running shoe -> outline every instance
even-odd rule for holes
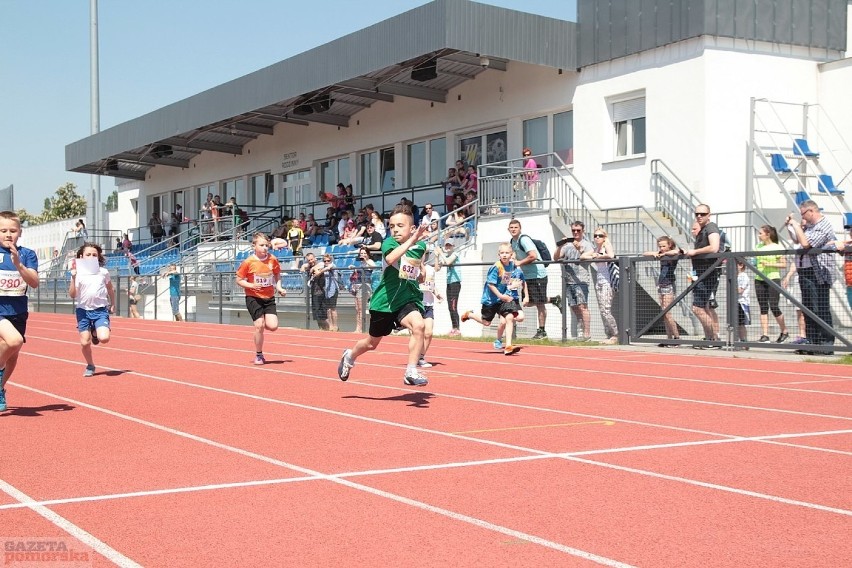
[[[789,343],[799,345],[808,344],[810,343],[808,339],[804,337],[798,337]]]
[[[5,389],[0,389],[0,412],[3,412],[7,410],[6,396],[6,392]]]
[[[341,381],[346,381],[349,377],[350,372],[355,363],[354,362],[350,363],[351,357],[351,350],[347,349],[344,351],[338,366],[338,375]]]
[[[563,299],[561,295],[558,295],[554,297],[553,296],[552,301],[553,305],[561,312],[559,313],[564,313],[563,306]]]
[[[95,323],[91,323],[89,329],[91,336],[91,343],[94,345],[98,345],[100,341],[97,335],[96,328],[94,324]]]
[[[507,345],[504,349],[504,355],[509,356],[514,354],[520,351],[521,350],[521,346],[515,346]]]
[[[261,354],[257,354],[254,360],[253,364],[258,365],[264,365],[266,362],[265,357]]]
[[[789,339],[789,334],[786,332],[781,332],[778,338],[776,339],[776,343],[783,343]]]
[[[758,340],[758,342],[764,343],[768,343],[770,340],[770,338],[766,335],[762,335]]]
[[[85,370],[83,374],[83,377],[90,377],[94,376],[96,368],[94,365],[87,365]]]
[[[461,316],[461,321],[464,322],[468,321],[470,318],[471,312],[472,314],[471,310],[466,310]]]
[[[428,381],[426,377],[417,371],[407,371],[404,377],[404,382],[406,385],[419,386],[424,386],[428,384]]]
[[[499,350],[503,349],[504,345],[500,339],[498,339],[493,342],[493,346],[495,350]]]
[[[423,368],[429,368],[433,366],[432,364],[425,360],[425,358],[421,357],[418,362],[416,366]]]
[[[531,339],[536,340],[547,339],[547,334],[546,332],[543,328],[539,328],[534,336],[531,337]]]

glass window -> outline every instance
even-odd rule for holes
[[[380,150],[380,154],[381,192],[390,191],[396,188],[395,155],[394,148],[387,148]]]
[[[479,166],[482,162],[482,152],[483,136],[479,135],[477,136],[461,139],[459,143],[460,144],[459,159],[467,165]]]
[[[361,162],[360,167],[360,190],[361,194],[366,195],[376,194],[379,190],[378,159],[378,152],[374,152],[362,153],[360,157]]]
[[[429,145],[429,183],[439,183],[445,179],[446,175],[446,139],[444,138],[430,140]]]
[[[413,187],[426,185],[426,142],[418,142],[416,143],[407,145],[407,187]]]
[[[250,191],[248,201],[248,205],[253,206],[263,206],[265,203],[265,194],[266,174],[259,174],[250,177]]]
[[[297,206],[312,202],[316,200],[316,195],[312,195],[310,179],[310,170],[303,170],[282,175],[282,189],[284,202],[280,205]]]
[[[614,149],[616,157],[624,157],[644,154],[646,149],[645,104],[645,97],[618,101],[611,103],[611,109],[614,131]]]
[[[561,113],[555,114],[553,118],[553,152],[557,154],[565,164],[573,164],[573,110]]]
[[[531,149],[533,155],[547,154],[548,150],[547,117],[541,117],[523,121],[523,147]]]
[[[327,161],[320,164],[320,183],[322,191],[336,195],[336,186],[338,182],[336,172],[336,161]]]

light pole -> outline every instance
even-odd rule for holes
[[[98,52],[98,0],[90,0],[90,96],[91,130],[91,134],[97,134],[99,130],[99,75]],[[93,194],[92,216],[91,221],[93,234],[98,234],[102,228],[101,207],[100,175],[92,174]]]

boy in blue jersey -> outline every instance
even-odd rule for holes
[[[33,250],[16,246],[21,233],[20,220],[14,211],[2,211],[0,215],[0,412],[5,411],[7,407],[4,386],[16,368],[19,352],[25,340],[26,325],[28,314],[28,304],[27,293],[28,287],[37,288],[39,284],[37,255]]]
[[[519,295],[522,289],[526,298],[527,293],[522,271],[512,262],[513,252],[510,243],[502,243],[498,250],[499,261],[489,268],[486,278],[482,298],[481,316],[476,314],[469,310],[460,317],[462,322],[472,319],[484,326],[490,326],[495,315],[499,315],[501,319],[498,328],[498,337],[499,345],[495,340],[495,347],[503,349],[505,355],[513,355],[522,348],[511,345],[515,322],[522,322],[524,317],[519,302]],[[505,329],[506,345],[502,345],[501,336]]]

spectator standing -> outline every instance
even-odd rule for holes
[[[662,236],[657,239],[658,250],[645,252],[643,256],[652,256],[660,260],[660,269],[657,281],[657,288],[661,309],[665,311],[671,304],[676,293],[676,272],[678,261],[677,256],[685,254],[683,250],[676,247],[674,240],[668,236]],[[663,316],[668,340],[679,340],[679,328],[670,309]],[[676,343],[663,342],[657,345],[661,347],[679,347]]]
[[[452,328],[448,336],[461,336],[458,308],[458,301],[460,296],[461,286],[461,278],[456,263],[458,259],[458,255],[454,250],[454,243],[450,241],[445,241],[443,251],[439,251],[438,263],[438,267],[447,266],[446,287],[446,295]]]
[[[476,194],[478,191],[478,177],[476,173],[476,168],[472,165],[468,165],[467,169],[467,173],[465,181],[465,184],[463,188],[465,192],[472,191]]]
[[[132,248],[132,243],[129,237],[128,233],[124,233],[123,238],[121,242],[122,249],[126,251],[130,251]]]
[[[286,238],[289,244],[289,247],[292,251],[294,255],[302,255],[302,248],[304,241],[304,234],[296,221],[289,221],[290,226],[286,234]]]
[[[136,275],[140,275],[140,263],[130,250],[125,250],[125,256],[127,257],[130,267],[131,271]]]
[[[160,217],[156,212],[152,212],[148,224],[149,232],[150,232],[152,240],[155,244],[161,242],[164,235],[164,230],[162,225],[162,221]]]
[[[720,247],[720,233],[716,224],[710,220],[710,206],[702,203],[695,207],[695,223],[693,227],[693,232],[697,231],[695,235],[694,248],[685,252],[691,258],[693,270],[697,279],[693,292],[693,299],[692,310],[703,327],[706,341],[719,341],[719,321],[716,309],[718,304],[715,297],[719,280],[719,269],[714,266],[718,259],[710,258],[694,258],[702,255],[719,253]],[[704,350],[705,345],[697,344],[695,348]],[[722,348],[719,344],[708,348]]]
[[[423,368],[428,368],[433,366],[425,358],[433,337],[434,321],[434,307],[436,299],[441,302],[442,298],[435,288],[435,269],[429,261],[431,257],[427,254],[423,263],[419,281],[421,290],[423,294],[423,299],[424,311],[423,315],[424,325],[424,338],[423,351],[418,361],[417,366]]]
[[[348,379],[358,357],[377,348],[383,337],[389,335],[398,322],[409,330],[408,360],[404,380],[406,385],[425,386],[429,382],[418,369],[417,364],[423,351],[423,337],[424,331],[422,293],[417,282],[426,248],[422,238],[426,234],[427,227],[416,225],[410,208],[398,204],[391,213],[389,228],[391,237],[384,240],[382,248],[384,270],[379,284],[375,290],[370,303],[371,320],[368,335],[357,342],[352,348],[344,351],[338,366],[338,376],[343,382]]]
[[[12,211],[2,211],[0,215],[0,234],[4,235],[0,245],[0,271],[8,275],[8,281],[0,298],[0,413],[7,409],[5,385],[15,370],[20,351],[25,341],[26,324],[28,315],[28,302],[27,293],[29,288],[38,288],[40,282],[38,274],[38,259],[35,251],[25,247],[19,247],[17,243],[22,231],[19,217]]]
[[[448,169],[448,177],[442,182],[445,192],[445,203],[448,214],[453,208],[454,198],[456,194],[460,194],[462,190],[461,184],[456,173],[456,169],[452,167]]]
[[[540,183],[539,168],[537,163],[532,157],[532,152],[530,148],[524,148],[522,153],[524,160],[523,168],[524,170],[524,180],[526,185],[527,195],[527,201],[530,208],[540,208],[540,204],[538,198]]]
[[[847,302],[852,309],[852,224],[843,226],[848,232],[847,238],[843,240],[839,240],[835,241],[834,245],[837,250],[842,252],[844,256],[844,275],[846,287]]]
[[[128,293],[128,299],[129,311],[131,318],[140,319],[143,318],[138,311],[137,305],[141,298],[139,291],[139,286],[138,277],[134,275],[129,278]]]
[[[562,273],[566,286],[566,295],[565,302],[571,309],[581,329],[581,335],[578,336],[578,340],[587,341],[591,339],[590,313],[588,309],[589,287],[589,273],[587,267],[576,262],[562,263]],[[593,244],[585,237],[584,223],[576,220],[571,226],[572,237],[565,244],[557,248],[553,256],[555,261],[578,261],[583,254],[594,252]],[[561,303],[557,303],[557,307],[561,307]]]
[[[737,268],[738,312],[738,336],[740,341],[747,342],[747,326],[750,325],[750,308],[751,282],[749,276],[745,272],[745,261],[737,257],[736,264]],[[748,350],[747,346],[742,348]]]
[[[612,313],[612,305],[616,287],[610,268],[611,262],[598,262],[594,265],[596,273],[596,291],[599,309],[607,338],[604,343],[615,344],[618,340],[618,333],[617,324]],[[594,230],[593,237],[593,251],[581,255],[581,259],[591,260],[596,259],[605,259],[612,261],[615,257],[614,249],[609,239],[608,234],[601,226]]]
[[[323,265],[322,270],[325,278],[324,287],[324,296],[323,305],[326,311],[328,322],[328,327],[330,331],[339,331],[338,320],[337,305],[339,293],[339,284],[338,273],[331,254],[325,254],[323,260]]]
[[[313,317],[321,330],[329,330],[328,315],[325,302],[325,274],[322,263],[318,261],[313,253],[307,253],[300,270],[308,275],[308,286],[311,297],[311,305]]]
[[[349,211],[354,214],[355,210],[355,198],[353,186],[351,184],[347,184],[345,188],[345,192],[343,196],[343,208]]]
[[[516,260],[515,264],[521,268],[524,274],[529,292],[529,305],[536,306],[538,317],[538,328],[532,339],[538,340],[547,338],[546,327],[546,304],[551,303],[560,304],[555,298],[549,299],[547,295],[548,278],[546,269],[540,261],[541,259],[537,249],[531,238],[521,233],[521,222],[514,218],[509,222],[508,230],[511,236],[510,246],[514,252]]]
[[[180,311],[181,289],[181,276],[178,268],[176,264],[170,264],[160,277],[169,279],[169,295],[171,310],[175,321],[184,321]]]
[[[369,249],[364,245],[359,249],[356,264],[348,267],[353,270],[350,279],[349,291],[354,297],[356,313],[356,324],[355,333],[363,333],[363,309],[365,300],[369,301],[372,294],[372,268],[376,268],[376,263],[372,260]]]
[[[760,322],[762,334],[758,340],[760,342],[769,342],[768,327],[768,315],[770,310],[780,327],[780,333],[775,343],[783,343],[789,338],[783,314],[779,307],[780,291],[769,284],[770,280],[780,288],[781,284],[781,270],[785,269],[787,265],[786,260],[782,253],[786,249],[780,244],[776,229],[769,225],[763,225],[758,231],[758,242],[755,247],[755,251],[761,252],[772,251],[779,251],[778,255],[754,257],[756,268],[759,273],[755,275],[754,284],[760,312]]]
[[[110,339],[110,314],[114,313],[115,293],[108,270],[104,268],[106,260],[99,245],[86,243],[77,252],[77,262],[72,270],[68,293],[71,298],[75,300],[75,313],[80,340],[82,353],[87,364],[83,377],[92,377],[96,369],[93,361],[92,346],[100,343],[107,344]]]
[[[266,363],[263,353],[264,335],[265,331],[275,332],[278,327],[278,320],[275,299],[275,292],[282,296],[286,296],[286,290],[281,286],[280,277],[281,269],[277,259],[269,253],[269,242],[263,233],[255,233],[252,240],[254,253],[242,262],[236,273],[236,284],[245,289],[246,297],[246,307],[254,323],[254,330],[253,337],[255,348],[254,365],[262,365]]]
[[[829,328],[825,329],[816,321],[805,313],[806,338],[811,345],[834,345],[834,335],[828,330],[834,327],[830,307],[830,290],[834,277],[834,259],[830,253],[802,254],[796,256],[797,270],[803,305],[811,310]],[[828,248],[834,244],[834,232],[827,218],[822,215],[816,202],[809,199],[799,204],[799,211],[804,223],[800,224],[794,221],[791,213],[787,216],[785,223],[793,239],[806,252],[812,249]],[[804,351],[805,354],[818,355],[833,355],[833,351]]]

